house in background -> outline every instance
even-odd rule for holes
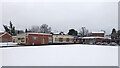
[[[87,44],[93,44],[107,42],[105,43],[110,43],[111,38],[109,37],[105,37],[104,35],[106,34],[103,32],[91,32],[89,37],[82,37],[82,41]]]
[[[12,41],[12,37],[9,33],[1,31],[0,34],[0,42],[11,42]]]
[[[105,33],[104,35],[104,32],[91,32],[90,35],[91,36],[97,37],[95,36],[100,37],[104,37]]]

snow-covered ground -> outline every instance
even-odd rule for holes
[[[18,47],[2,48],[3,55],[2,53],[3,66],[4,65],[5,66],[118,66],[118,46],[107,46],[91,45],[74,44],[70,45],[58,45],[42,46],[34,46],[22,47]]]
[[[9,42],[2,42],[4,43],[0,43],[0,46],[17,46],[17,43]]]
[[[2,55],[2,49],[0,49],[0,68],[2,67],[2,57],[3,53]]]

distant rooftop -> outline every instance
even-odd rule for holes
[[[93,33],[105,33],[102,31],[100,32],[90,32]]]
[[[96,37],[92,36],[94,37],[81,37],[79,38],[86,39],[97,39],[95,38],[104,39],[112,39],[109,37]]]
[[[29,34],[38,34],[47,35],[51,35],[53,34],[43,33],[26,33]]]

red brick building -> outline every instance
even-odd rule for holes
[[[104,37],[104,32],[91,32],[90,36],[94,36],[95,38],[95,36],[100,37]]]
[[[26,33],[28,34],[24,34],[17,36],[17,38],[16,42],[19,44],[30,45],[34,45],[47,44],[51,44],[52,42],[52,34],[38,33]]]
[[[5,32],[0,32],[0,42],[11,42],[12,41],[12,37],[9,33]]]

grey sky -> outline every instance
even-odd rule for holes
[[[73,29],[79,30],[82,26],[86,27],[90,31],[95,31],[106,30],[107,34],[111,32],[112,28],[118,28],[118,7],[117,2],[93,2],[95,3],[89,2],[73,3],[46,3],[48,2],[40,3],[33,2],[27,3],[23,2],[19,3],[17,2],[15,2],[11,3],[3,3],[2,10],[2,23],[8,25],[11,20],[16,27],[16,29],[22,29],[29,28],[33,25],[35,25],[48,24],[51,28],[52,26],[52,30],[64,31],[65,33],[71,28],[75,28]]]

